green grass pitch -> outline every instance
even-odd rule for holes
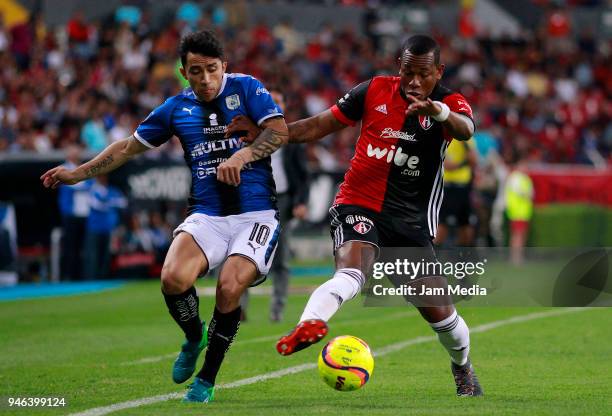
[[[343,307],[330,323],[330,336],[349,334],[364,338],[375,351],[405,341],[420,340],[376,358],[374,372],[368,384],[357,392],[336,392],[323,383],[314,368],[268,380],[217,390],[214,403],[203,405],[184,404],[175,398],[112,412],[119,415],[396,415],[581,415],[612,414],[612,309],[597,308],[574,311],[547,308],[464,308],[459,310],[471,328],[479,328],[472,335],[472,359],[485,391],[484,398],[456,398],[447,355],[438,342],[430,339],[433,333],[412,307],[366,308],[358,298]],[[167,313],[157,282],[141,282],[95,294],[0,303],[0,398],[0,414],[66,415],[123,402],[184,391],[184,387],[172,383],[170,369],[182,339],[180,332]],[[276,338],[285,333],[294,325],[307,299],[307,294],[291,294],[283,324],[271,324],[268,320],[268,296],[252,296],[248,313],[249,320],[241,326],[237,339],[227,356],[218,378],[221,385],[303,364],[314,363],[323,343],[289,357],[280,357],[274,348]],[[32,409],[8,409],[6,397],[48,397],[66,397],[66,408]],[[202,296],[201,315],[208,320],[213,304],[212,296]],[[293,286],[311,286],[322,282],[322,278],[295,278]],[[215,284],[210,280],[197,284],[201,288]],[[524,319],[507,320],[518,316],[531,316]],[[482,326],[495,321],[498,325]]]

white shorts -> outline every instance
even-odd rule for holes
[[[274,256],[281,227],[278,219],[277,210],[264,210],[226,216],[211,216],[199,213],[190,214],[173,232],[174,238],[181,232],[186,232],[191,235],[202,250],[206,257],[209,265],[209,269],[215,269],[228,257],[235,254],[243,256],[249,259],[256,265],[259,276],[252,285],[259,284],[265,280],[265,275],[269,272]]]

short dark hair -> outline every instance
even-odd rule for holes
[[[223,46],[213,30],[203,30],[201,31],[191,33],[182,38],[179,48],[179,52],[182,65],[185,66],[187,58],[187,54],[190,52],[192,53],[215,58],[223,58],[224,54]]]
[[[412,55],[421,55],[426,54],[433,51],[435,64],[438,65],[440,62],[440,46],[435,39],[429,36],[425,35],[413,35],[405,41],[402,46],[401,53],[403,55],[405,51],[409,51]]]

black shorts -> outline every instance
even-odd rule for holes
[[[472,212],[471,195],[471,188],[469,185],[463,186],[449,185],[444,187],[444,197],[440,212],[440,222],[450,227],[456,226],[475,225],[476,217]]]
[[[433,249],[432,240],[426,228],[421,225],[407,222],[401,218],[379,213],[356,205],[344,205],[340,204],[330,208],[331,220],[331,234],[334,244],[334,252],[347,241],[359,241],[369,243],[379,248],[390,247],[424,247]]]
[[[334,252],[346,242],[357,241],[369,243],[377,247],[376,262],[394,262],[398,259],[405,259],[415,262],[438,262],[431,238],[426,228],[386,214],[382,214],[354,205],[337,205],[330,208],[331,219],[331,234],[334,244]],[[390,282],[397,287],[406,284],[422,285],[439,284],[446,281],[442,275],[423,272],[418,274],[413,280],[408,280],[402,276],[387,276]],[[405,298],[416,306],[437,306],[451,304],[449,298],[445,297],[441,299],[430,299],[417,301],[411,298]],[[367,274],[369,283],[366,284],[365,294],[369,292],[367,286],[377,281],[369,279],[371,275]],[[433,276],[440,280],[426,279],[429,283],[420,279]],[[416,293],[420,293],[420,288]]]

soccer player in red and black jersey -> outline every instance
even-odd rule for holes
[[[430,36],[417,35],[408,39],[402,47],[399,63],[399,76],[378,76],[356,86],[328,110],[312,117],[289,124],[289,142],[311,142],[361,121],[361,129],[354,156],[330,212],[332,216],[331,233],[333,238],[336,269],[334,276],[312,293],[296,328],[277,342],[277,351],[283,355],[289,355],[317,342],[328,333],[327,323],[343,303],[357,295],[365,283],[366,275],[377,256],[379,247],[422,247],[435,259],[432,241],[436,234],[438,215],[443,197],[443,164],[446,148],[451,140],[468,140],[475,132],[471,108],[463,96],[446,88],[439,83],[445,66],[440,63],[440,47]],[[482,391],[469,359],[469,330],[448,297],[434,306],[417,306],[420,312],[438,335],[440,341],[450,354],[452,370],[459,396],[480,396]],[[228,126],[229,130],[249,130],[244,119],[236,119]],[[446,283],[443,276],[422,277],[434,287]]]

